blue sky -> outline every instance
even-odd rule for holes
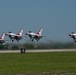
[[[41,26],[42,28],[43,26],[43,33],[41,34],[46,35],[49,37],[45,39],[47,39],[59,41],[71,41],[71,39],[67,38],[65,38],[69,33],[73,31],[76,32],[76,0],[0,0],[0,34],[3,34],[1,33],[11,31],[15,33],[16,33],[22,28],[24,29],[24,33],[23,33],[24,35],[27,31],[31,30],[35,32],[37,32]]]

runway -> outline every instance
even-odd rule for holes
[[[76,51],[76,49],[42,49],[44,50],[40,49],[42,50],[25,50],[25,53],[29,53],[34,52],[32,53],[39,52],[69,52]],[[0,53],[20,53],[22,51],[18,50],[0,50]]]

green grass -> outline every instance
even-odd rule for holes
[[[76,52],[54,52],[50,53],[46,52],[48,53],[21,53],[23,54],[19,53],[4,53],[0,54],[0,75],[1,73],[6,74],[18,74],[22,73],[25,74],[25,73],[29,74],[33,73],[31,74],[33,75],[37,73],[49,73],[49,75],[51,74],[58,73],[56,74],[62,73],[75,73],[76,75]],[[67,74],[69,75],[71,74]]]

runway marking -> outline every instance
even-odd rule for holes
[[[33,52],[67,52],[76,51],[76,49],[47,49],[45,50],[25,50],[26,53]],[[0,53],[20,53],[22,51],[18,50],[0,50]]]

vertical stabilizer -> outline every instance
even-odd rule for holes
[[[5,34],[6,33],[3,33],[0,38],[3,40],[4,40]]]
[[[42,29],[43,31],[42,26],[38,32],[36,33],[40,35],[42,34]]]
[[[23,29],[21,29],[17,35],[20,35],[21,36],[23,32]]]

